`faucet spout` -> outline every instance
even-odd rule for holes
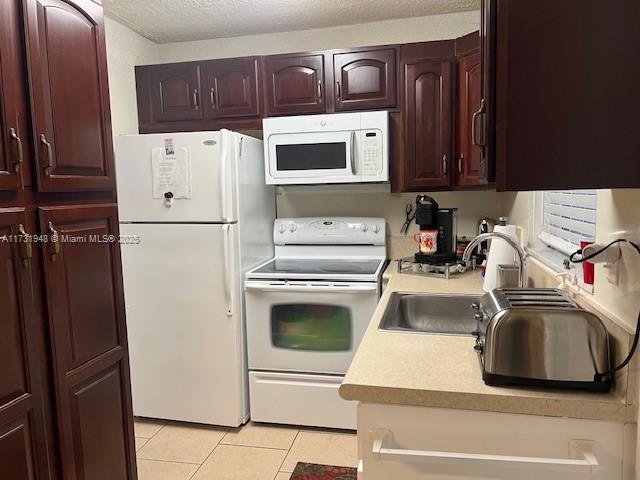
[[[467,269],[472,253],[477,246],[482,242],[495,238],[504,240],[508,244],[515,250],[518,256],[520,269],[519,274],[519,287],[521,288],[525,287],[526,278],[524,269],[527,253],[513,237],[499,232],[490,232],[481,234],[476,237],[468,244],[463,253],[461,262],[458,266],[458,270],[462,273]]]

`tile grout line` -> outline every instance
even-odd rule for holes
[[[279,467],[278,466],[278,470],[276,473],[276,477],[279,472],[281,472],[281,469],[289,455],[301,431],[299,428],[288,450]],[[284,472],[287,473],[289,472]]]
[[[230,429],[226,427],[226,431],[224,435],[218,441],[214,447],[204,460],[189,478],[188,480],[190,480],[194,479],[197,474],[204,465],[215,451],[224,437],[228,434]]]

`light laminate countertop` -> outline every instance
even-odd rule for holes
[[[412,292],[482,294],[482,278],[477,271],[454,276],[450,280],[396,273],[397,265],[393,261],[384,273],[389,282],[343,382],[339,392],[343,398],[362,402],[450,408],[601,420],[624,421],[633,419],[623,398],[614,392],[603,394],[568,390],[513,387],[491,387],[483,383],[478,355],[474,350],[474,337],[385,331],[377,329],[392,292]]]

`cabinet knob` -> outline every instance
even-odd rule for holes
[[[198,102],[198,90],[197,88],[193,90],[192,98],[193,102],[193,108],[197,111],[199,107]]]
[[[40,138],[40,142],[45,148],[47,156],[47,163],[44,168],[44,175],[48,177],[50,176],[54,167],[53,152],[51,143],[47,141],[45,134],[41,134]]]
[[[317,85],[317,99],[320,100],[322,99],[322,85],[320,80],[318,80]]]
[[[340,101],[341,101],[341,88],[340,81],[337,81],[336,84],[336,90],[337,100]]]
[[[51,236],[50,241],[52,245],[53,249],[53,253],[51,255],[51,261],[55,263],[57,255],[61,252],[60,236],[58,232],[55,228],[53,222],[50,221],[48,224],[49,231]]]
[[[458,161],[458,173],[462,175],[463,171],[464,154],[462,153],[459,158]]]
[[[22,142],[20,138],[17,134],[14,128],[10,128],[10,139],[14,141],[16,145],[16,159],[14,163],[14,172],[19,174],[23,161],[23,149]]]
[[[477,127],[477,121],[480,117],[480,115],[484,114],[485,110],[485,102],[484,98],[481,100],[479,109],[473,113],[472,118],[472,133],[471,131],[472,142],[477,148],[484,149],[484,143],[479,142],[477,139],[477,133],[479,129]]]
[[[33,239],[31,235],[27,233],[23,224],[18,225],[18,232],[21,236],[24,244],[25,255],[23,259],[23,263],[26,268],[29,262],[33,256]]]
[[[445,154],[443,154],[442,163],[443,161],[442,167],[443,177],[446,177],[448,174],[447,155]]]
[[[211,87],[210,92],[210,101],[211,107],[215,109],[216,107],[216,100],[215,91],[214,87]]]

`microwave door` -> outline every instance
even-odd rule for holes
[[[269,137],[269,174],[274,183],[326,183],[354,181],[355,167],[354,149],[355,145],[355,132],[349,131],[340,132],[321,132],[274,134]]]

